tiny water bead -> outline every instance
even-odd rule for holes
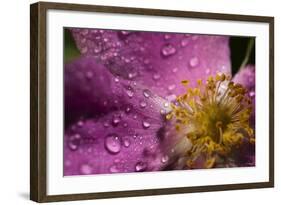
[[[189,62],[189,65],[192,67],[196,67],[199,63],[199,59],[196,57],[192,57]]]
[[[69,149],[73,151],[76,151],[78,148],[80,144],[81,139],[81,135],[77,134],[73,134],[75,135],[70,136],[67,144],[68,144]]]
[[[250,121],[249,121],[252,110],[252,103],[247,91],[241,84],[236,84],[230,80],[230,77],[222,73],[215,76],[211,76],[204,82],[199,79],[196,87],[188,87],[189,82],[183,79],[182,83],[186,88],[187,92],[177,97],[177,103],[171,103],[172,111],[166,115],[166,119],[174,122],[176,131],[181,135],[189,139],[192,144],[191,148],[183,153],[188,159],[186,163],[188,167],[192,168],[200,157],[205,159],[203,167],[210,168],[215,165],[217,158],[221,157],[225,157],[235,148],[239,147],[245,140],[254,143],[254,132],[250,125]]]
[[[127,95],[130,97],[128,98],[132,98],[134,96],[134,92],[132,88],[130,87],[128,87],[126,93],[127,91]]]
[[[110,134],[106,136],[105,141],[105,147],[107,150],[108,151],[112,154],[118,154],[120,152],[121,148],[121,141],[120,137],[115,134]]]
[[[151,93],[148,89],[144,89],[146,90],[143,90],[143,93],[144,97],[149,98],[151,94]]]
[[[161,50],[161,53],[163,57],[169,57],[175,54],[176,52],[176,48],[171,44],[167,44],[163,46]]]
[[[123,138],[123,144],[125,147],[129,147],[131,143],[129,138],[125,138],[124,140]]]
[[[168,162],[169,159],[168,155],[166,155],[161,158],[161,162],[164,164]]]
[[[121,120],[119,116],[113,116],[112,120],[112,124],[113,126],[117,126],[120,122]]]
[[[144,120],[142,123],[144,129],[147,129],[151,126],[149,122]]]
[[[135,167],[135,171],[137,172],[141,172],[146,170],[147,166],[147,163],[143,162],[138,162]]]
[[[161,76],[159,75],[161,74],[156,74],[158,73],[154,74],[153,73],[153,78],[155,81],[159,80]]]
[[[141,108],[145,108],[147,105],[148,104],[144,101],[140,101],[140,106]]]
[[[189,41],[187,38],[185,38],[181,40],[181,45],[182,47],[186,47],[188,45]]]
[[[120,171],[117,166],[118,165],[112,165],[111,167],[110,165],[109,171],[112,173],[118,173]]]
[[[80,170],[81,174],[83,174],[87,175],[92,173],[92,167],[88,164],[83,164],[80,166]]]

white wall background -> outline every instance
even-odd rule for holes
[[[0,165],[0,204],[33,204],[29,200],[29,103],[29,4],[35,1],[17,0],[1,1],[0,12],[0,67],[1,71],[0,76]],[[98,200],[97,201],[69,202],[67,204],[90,204],[105,205],[112,204],[135,205],[148,203],[159,204],[218,204],[224,204],[233,205],[250,203],[257,204],[277,204],[280,199],[281,193],[281,179],[279,174],[281,170],[281,161],[279,157],[281,152],[278,148],[281,141],[279,137],[281,133],[280,126],[277,126],[281,120],[281,111],[280,107],[281,93],[279,89],[281,85],[281,81],[276,77],[281,76],[279,68],[281,65],[281,46],[280,42],[281,30],[281,15],[279,1],[275,0],[174,0],[82,0],[68,0],[59,0],[62,2],[68,2],[109,5],[166,9],[203,11],[229,13],[275,16],[275,100],[275,124],[276,128],[275,133],[276,161],[276,185],[274,189],[245,190],[175,195],[131,198]]]

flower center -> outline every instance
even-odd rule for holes
[[[224,157],[231,152],[233,148],[239,147],[245,139],[254,142],[253,130],[250,126],[249,120],[252,110],[252,105],[251,100],[248,96],[247,91],[242,85],[230,81],[230,76],[226,76],[225,74],[218,74],[215,76],[210,76],[204,83],[201,79],[197,81],[197,86],[193,88],[189,87],[187,79],[181,82],[186,88],[186,93],[178,96],[176,102],[170,106],[172,106],[172,110],[166,117],[167,120],[172,120],[175,125],[176,131],[187,138],[192,144],[191,148],[184,153],[183,153],[187,159],[187,166],[191,168],[198,166],[199,161],[202,161],[200,167],[209,168],[214,166],[218,158]]]

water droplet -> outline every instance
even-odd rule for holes
[[[127,92],[127,94],[131,99],[134,95],[134,93],[131,87],[128,87]]]
[[[110,134],[106,136],[105,141],[105,147],[110,153],[115,154],[119,153],[121,149],[121,141],[119,137],[115,134]]]
[[[84,54],[88,51],[88,48],[87,47],[83,47],[81,50],[81,53]]]
[[[186,47],[189,41],[189,40],[185,38],[181,40],[181,45],[182,47]]]
[[[166,155],[162,157],[161,160],[162,163],[166,163],[169,159],[170,158]]]
[[[109,127],[109,123],[108,122],[104,122],[103,124],[105,128]]]
[[[124,122],[123,125],[124,128],[128,127],[128,123]]]
[[[144,129],[148,129],[150,127],[150,123],[144,120],[142,123]]]
[[[168,86],[168,90],[170,91],[174,90],[176,86],[173,84]]]
[[[68,143],[68,145],[69,149],[73,151],[77,150],[80,144],[81,136],[79,134],[75,134],[75,135],[70,136]]]
[[[137,75],[137,73],[128,73],[128,78],[131,79],[135,78]]]
[[[115,77],[114,80],[117,84],[120,80],[119,79],[119,78],[120,77]]]
[[[167,40],[171,38],[171,35],[169,34],[165,34],[164,37],[165,40]]]
[[[102,51],[102,47],[97,45],[97,46],[94,47],[94,53],[97,54],[101,52]]]
[[[209,73],[210,75],[211,70],[210,69],[206,69],[205,73],[208,75]]]
[[[80,166],[80,170],[81,174],[83,174],[87,175],[92,173],[92,167],[88,164],[83,164]]]
[[[135,169],[137,172],[141,172],[146,170],[147,166],[147,164],[143,162],[138,162],[135,167]]]
[[[194,67],[198,65],[199,63],[199,59],[196,57],[194,57],[190,59],[189,64],[191,67]]]
[[[192,40],[196,40],[200,37],[198,35],[194,35],[190,38],[192,38]]]
[[[178,71],[178,68],[176,67],[172,69],[172,72],[175,73]]]
[[[127,114],[128,113],[131,111],[131,107],[129,105],[128,108],[127,106],[125,110]]]
[[[160,79],[160,75],[158,74],[154,74],[153,77],[154,80],[159,80]]]
[[[133,119],[137,119],[137,115],[135,115],[134,114]]]
[[[144,108],[148,105],[147,104],[145,101],[141,101],[140,103],[140,107],[143,108]]]
[[[88,71],[88,73],[87,71],[85,75],[88,80],[92,79],[93,75],[94,74],[90,71]]]
[[[143,93],[144,97],[149,98],[151,93],[148,89],[145,89],[144,91],[143,89]]]
[[[147,65],[151,62],[150,61],[149,59],[145,59],[144,62],[145,65]]]
[[[176,52],[176,48],[171,44],[166,44],[166,46],[165,44],[161,50],[161,53],[163,57],[169,57],[175,54]]]
[[[161,109],[160,112],[160,114],[164,115],[165,113],[166,115],[166,111],[163,109]]]
[[[129,35],[131,33],[128,31],[122,31],[120,32],[124,35]]]
[[[129,139],[124,139],[123,142],[123,144],[125,147],[129,147],[131,143]]]
[[[167,108],[169,105],[168,101],[167,103],[166,101],[164,104],[164,108],[165,106]]]
[[[89,32],[89,30],[87,29],[82,29],[81,34],[83,35],[87,35]]]
[[[255,96],[255,92],[254,91],[250,91],[249,95],[250,97],[254,97]]]
[[[112,124],[113,126],[117,126],[121,120],[120,119],[118,116],[114,116],[112,119]]]
[[[112,165],[109,170],[111,173],[118,173],[119,171],[118,167],[116,165]]]
[[[86,43],[87,39],[86,38],[82,38],[81,41],[82,44]]]
[[[79,127],[83,127],[84,123],[81,119],[79,122],[78,120],[77,126]]]

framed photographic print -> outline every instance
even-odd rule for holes
[[[30,191],[31,200],[42,202],[167,194],[274,187],[274,67],[274,18],[270,17],[164,10],[39,2],[31,5],[31,148],[30,152],[31,164]]]

